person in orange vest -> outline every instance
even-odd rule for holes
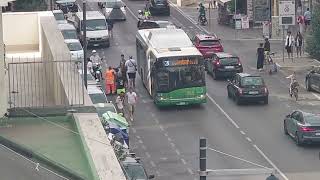
[[[106,87],[106,94],[114,94],[116,90],[115,83],[116,76],[115,72],[111,66],[110,65],[107,71],[106,72],[105,77],[106,83],[105,81]]]

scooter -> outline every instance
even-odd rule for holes
[[[201,15],[199,19],[200,21],[200,25],[205,26],[208,22],[206,18],[206,17],[207,16]]]

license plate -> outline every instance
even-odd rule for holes
[[[176,104],[178,105],[186,105],[186,102],[180,102],[178,103]]]
[[[249,94],[258,94],[260,92],[256,91],[249,91]]]
[[[235,67],[233,66],[225,66],[225,69],[233,69]]]
[[[95,44],[92,46],[99,46],[99,44]]]
[[[315,133],[316,136],[320,136],[320,133]]]

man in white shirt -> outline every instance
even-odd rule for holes
[[[287,34],[285,43],[285,47],[287,51],[288,55],[288,58],[290,58],[290,54],[293,59],[293,54],[292,49],[294,42],[294,38],[291,33],[291,31],[288,31]]]
[[[90,55],[90,59],[94,65],[95,64],[97,64],[95,63],[101,64],[101,59],[99,55],[96,51],[97,50],[93,50],[92,53],[91,57]]]
[[[135,92],[134,93],[132,88],[129,88],[129,90],[126,95],[127,99],[127,101],[129,109],[129,116],[131,121],[133,121],[133,114],[135,109],[135,105],[137,101],[137,95]]]
[[[126,60],[125,66],[127,71],[128,79],[128,84],[129,88],[135,88],[135,82],[137,67],[136,61],[132,58],[132,57],[131,55],[127,61]]]

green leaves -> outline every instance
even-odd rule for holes
[[[40,11],[47,10],[47,5],[45,0],[16,0],[15,4],[14,5],[14,10],[17,11]]]
[[[316,6],[314,6],[312,15],[311,28],[309,33],[306,38],[306,50],[312,57],[317,59],[320,60],[320,6],[318,5]]]

